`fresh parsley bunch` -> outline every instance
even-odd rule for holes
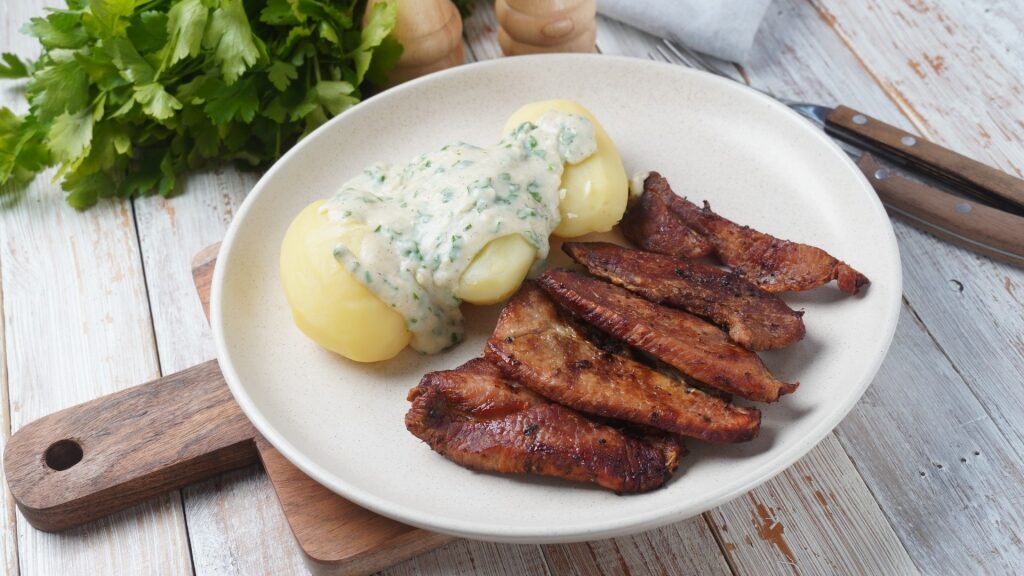
[[[21,117],[0,107],[0,200],[13,198],[43,169],[55,165],[69,204],[80,210],[91,206],[101,198],[129,198],[151,193],[172,194],[177,174],[214,162],[232,161],[248,167],[266,166],[311,130],[360,101],[363,82],[380,83],[401,54],[402,47],[388,36],[396,21],[396,4],[391,0],[375,3],[361,27],[366,0],[66,0],[67,7],[30,20],[22,31],[37,38],[44,48],[40,59],[28,65],[13,54],[2,54],[0,78],[29,78],[26,90],[31,112]]]

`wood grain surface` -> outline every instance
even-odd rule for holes
[[[980,375],[984,390],[1005,377],[1001,367],[1013,363],[1019,383],[1021,362],[1015,342],[1024,330],[1019,321],[998,339],[988,334],[1006,322],[992,318],[999,311],[1013,322],[1015,308],[1007,304],[1004,280],[1023,276],[1019,270],[1000,265],[911,229],[898,220],[895,224],[903,258],[906,307],[903,323],[937,306],[947,310],[969,334],[960,335],[966,341],[983,339],[997,348],[975,348],[976,361],[988,365]],[[772,50],[758,53],[748,67],[753,83],[792,98],[846,103],[909,131],[916,128],[900,111],[901,92],[892,92],[892,83],[874,83],[870,70],[862,68],[859,53],[852,53],[843,37],[834,33],[835,20],[826,9],[793,3],[790,14],[771,12],[765,29],[770,29],[770,19],[777,17],[806,26],[797,33],[791,28],[779,35]],[[951,515],[950,498],[969,487],[969,481],[952,476],[946,489],[928,493],[908,488],[900,499],[882,500],[883,510],[918,566],[926,573],[961,573],[964,565],[983,573],[988,565],[984,557],[971,560],[964,551],[984,549],[980,541],[993,531],[991,526],[967,515]],[[911,469],[897,478],[887,473],[892,464],[909,458],[926,459],[935,447],[906,440],[906,430],[946,405],[947,400],[921,388],[915,401],[898,405],[861,402],[838,430],[845,448],[853,455],[858,470],[872,489],[892,483],[914,488]],[[936,321],[949,321],[936,315],[925,329],[934,343],[904,341],[905,328],[902,324],[888,361],[867,395],[906,384],[889,369],[902,350],[921,359],[917,366],[926,373],[918,376],[933,384],[946,378],[949,370],[962,371],[963,359],[950,361],[949,346],[940,340],[950,331],[937,329]],[[961,546],[948,546],[944,554],[933,556],[919,545],[932,517],[941,518],[961,533]],[[897,425],[870,433],[868,438],[844,435],[847,425],[868,410],[892,414]],[[990,299],[969,311],[960,306],[959,277],[972,284],[987,281],[991,274],[989,267],[999,270],[985,295]],[[974,442],[974,427],[991,424],[981,415],[977,421],[962,427],[952,423],[942,428],[935,444]],[[898,13],[915,23],[933,16],[931,8],[921,13],[902,5],[888,7],[886,14]],[[851,449],[875,438],[888,439],[881,450],[866,453]],[[999,165],[976,148],[959,148]],[[828,69],[849,70],[843,74],[820,74]],[[917,97],[932,97],[926,89]],[[776,58],[773,54],[786,54],[785,59]],[[1018,549],[1016,562],[1022,562]],[[1000,572],[993,566],[989,572]]]
[[[0,509],[3,533],[0,539],[0,554],[2,554],[2,567],[5,574],[18,574],[18,558],[17,523],[16,507],[11,493],[5,489],[0,504]],[[3,322],[3,298],[2,283],[0,283],[0,449],[4,449],[11,433],[10,402],[8,390],[5,333]],[[0,466],[0,479],[6,487],[6,473]]]
[[[232,397],[215,359],[209,360],[179,372],[50,414],[23,427],[8,440],[3,462],[11,495],[33,527],[47,531],[65,531],[221,472],[234,470],[260,460],[274,487],[277,498],[308,567],[313,571],[341,575],[371,573],[449,542],[454,538],[424,531],[373,514],[336,495],[306,476],[261,438]],[[219,243],[201,250],[192,261],[192,276],[203,311],[207,311]]]
[[[738,573],[789,574],[795,567],[813,573],[833,573],[843,557],[855,557],[865,573],[912,573],[913,566],[866,485],[860,480],[848,481],[852,466],[849,458],[834,439],[829,439],[818,446],[796,466],[742,498],[733,501],[705,515]],[[760,35],[759,40],[768,47],[795,32],[770,23],[777,18],[787,24],[808,25],[799,29],[798,37],[814,40],[819,22],[809,5],[795,4],[791,12],[770,12],[765,25],[765,32],[775,31],[779,37]],[[617,24],[610,24],[617,28],[618,45],[646,51],[654,57],[658,40]],[[827,514],[818,494],[833,494],[831,506]],[[814,463],[801,474],[797,468],[806,463]],[[744,70],[737,70],[735,78],[744,80]],[[793,525],[801,527],[798,534],[793,534]],[[782,501],[782,506],[764,505]],[[819,480],[807,482],[808,475]],[[869,555],[858,550],[873,550]]]
[[[386,518],[364,509],[335,494],[300,471],[254,430],[250,426],[247,431],[267,475],[271,481],[279,503],[308,568],[313,572],[340,576],[371,573],[401,562],[452,541],[453,537],[421,530]],[[192,260],[192,276],[199,301],[208,318],[210,290],[220,243],[203,248]],[[233,401],[223,412],[241,411]],[[223,381],[218,370],[217,379]]]
[[[628,538],[564,546],[515,546],[459,541],[389,569],[388,574],[758,574],[1007,573],[1024,564],[1019,507],[1024,430],[1024,272],[935,239],[896,220],[904,267],[905,307],[892,352],[868,394],[832,436],[790,470],[754,492],[696,519]],[[45,174],[35,182],[26,202],[0,213],[0,404],[3,438],[29,422],[61,408],[188,367],[212,356],[211,338],[189,278],[189,259],[198,249],[219,239],[256,176],[221,168],[189,178],[182,197],[102,205],[83,215],[64,207],[58,186]],[[735,76],[788,97],[846,104],[896,126],[1020,176],[1024,165],[1024,15],[1014,3],[996,0],[865,0],[774,0],[747,62]],[[265,474],[252,466],[131,509],[68,534],[52,535],[35,531],[14,514],[9,495],[0,503],[5,519],[0,548],[7,574],[306,574]],[[16,29],[43,9],[41,0],[9,0],[0,4],[0,49],[31,57],[37,48]],[[468,60],[499,57],[492,3],[482,0],[464,27]],[[655,40],[600,18],[597,42],[599,51],[647,58]],[[0,102],[23,109],[22,95],[8,83],[0,85]]]
[[[159,376],[147,295],[131,204],[107,204],[83,215],[65,205],[62,193],[49,172],[38,176],[21,204],[0,211],[0,289],[3,293],[5,362],[2,368],[10,418],[5,434],[49,413]],[[54,535],[34,530],[18,515],[16,525],[6,527],[18,544],[17,569],[8,573],[79,575],[138,573],[177,575],[191,571],[188,535],[178,493],[163,496],[68,534]],[[8,0],[0,5],[0,49],[31,57],[39,52],[34,40],[17,32],[23,23],[40,13],[44,4],[36,0]],[[24,112],[24,95],[7,81],[0,86],[0,103]]]
[[[171,375],[62,410],[29,423],[10,439],[4,453],[4,468],[9,489],[18,502],[18,508],[36,528],[49,531],[66,530],[167,493],[220,472],[232,470],[257,462],[254,428],[235,403],[214,359]]]

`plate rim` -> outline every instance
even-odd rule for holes
[[[716,497],[703,500],[698,506],[665,512],[639,512],[629,516],[618,516],[605,522],[583,526],[563,526],[559,529],[546,531],[509,525],[477,524],[471,521],[447,519],[443,522],[432,521],[431,516],[391,502],[355,487],[327,471],[293,445],[268,422],[248,394],[229,354],[224,331],[223,301],[225,277],[229,268],[236,238],[248,214],[264,192],[268,182],[292,157],[314,142],[319,134],[357,112],[360,104],[331,119],[290,149],[263,174],[240,205],[223,239],[212,279],[210,306],[210,315],[218,363],[232,395],[246,416],[269,443],[302,472],[340,496],[381,515],[419,528],[465,538],[520,544],[566,543],[627,535],[677,522],[704,513],[754,489],[786,470],[815,447],[836,428],[859,401],[876,376],[891,347],[900,315],[902,287],[902,263],[895,232],[882,204],[867,179],[842,149],[821,130],[782,103],[745,85],[704,72],[672,64],[622,56],[587,54],[541,54],[492,59],[463,65],[415,79],[366,99],[361,104],[372,102],[389,93],[408,90],[455,75],[471,75],[482,69],[506,66],[529,59],[542,67],[546,61],[579,60],[606,62],[611,59],[633,66],[656,67],[694,76],[755,98],[795,121],[794,126],[809,133],[843,162],[859,182],[867,199],[887,223],[885,238],[895,266],[893,297],[885,311],[884,344],[863,381],[857,382],[854,400],[823,418],[798,442],[752,472],[750,481]]]

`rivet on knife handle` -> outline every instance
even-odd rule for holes
[[[1024,218],[965,199],[889,171],[881,166],[870,154],[864,154],[856,163],[874,187],[878,195],[888,210],[906,218],[912,224],[945,240],[965,248],[1013,265],[1024,267]]]
[[[838,106],[826,119],[826,131],[836,137],[872,151],[880,155],[947,182],[970,194],[997,204],[1012,205],[1013,211],[1024,212],[1024,181],[1011,175],[897,128],[845,106]]]

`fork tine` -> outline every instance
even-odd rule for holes
[[[658,45],[655,49],[660,56],[663,61],[670,63],[683,65],[687,67],[694,67],[687,63],[682,61],[677,58],[670,52],[665,49],[662,45]]]
[[[657,51],[653,52],[649,51],[647,55],[649,59],[654,61],[672,63],[671,61],[667,59],[665,55],[661,52],[659,47]]]
[[[678,45],[667,39],[663,39],[659,49],[664,46],[676,61],[680,62],[690,67],[695,68],[721,76],[729,76],[720,69],[691,49],[685,46]]]
[[[674,63],[684,65],[690,67],[695,67],[686,60],[680,57],[680,53],[677,51],[674,52],[669,50],[670,45],[668,39],[662,39],[660,44],[656,48],[665,58]]]
[[[800,109],[810,105],[777,96],[771,93],[741,81],[727,73],[696,52],[684,45],[678,45],[667,39],[662,39],[661,43],[656,46],[657,51],[666,61],[705,71],[736,82],[747,85],[752,88],[775,99],[788,106],[792,107],[802,114],[820,123],[820,120],[815,120],[813,114],[809,115]]]

